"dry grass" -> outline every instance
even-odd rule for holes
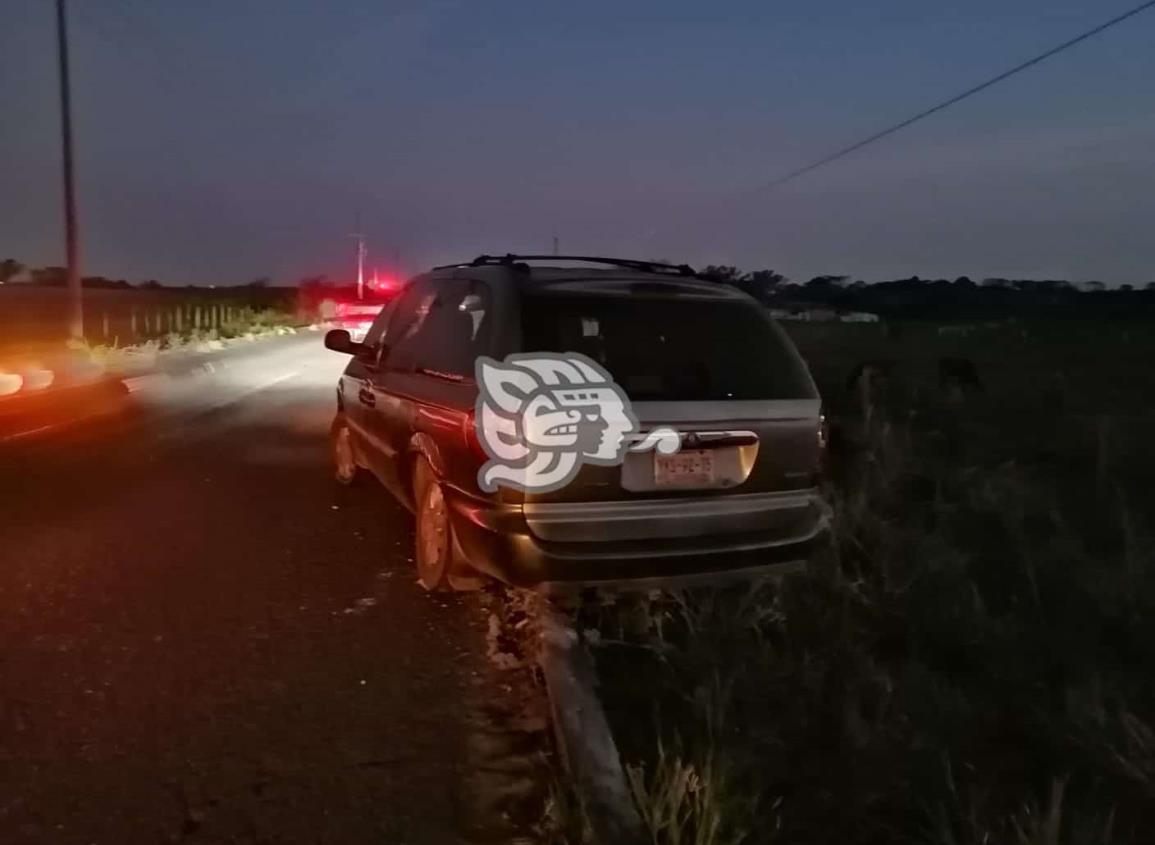
[[[1155,571],[1148,455],[1123,433],[1132,409],[1116,410],[1106,396],[1118,385],[1102,384],[1100,423],[1088,430],[1048,418],[1019,394],[1014,414],[1000,409],[998,389],[962,408],[943,406],[929,387],[890,397],[885,415],[869,428],[854,428],[852,408],[841,409],[850,444],[841,485],[831,490],[836,516],[833,548],[808,571],[776,585],[638,597],[584,610],[583,625],[596,631],[606,703],[654,842],[890,843],[1069,845],[1148,842],[1155,815]],[[1021,369],[1018,393],[1027,395],[1040,381]]]
[[[236,318],[218,328],[204,329],[191,328],[167,333],[161,337],[122,345],[116,339],[106,344],[93,344],[86,342],[70,342],[70,348],[101,364],[107,371],[119,371],[154,362],[159,353],[172,350],[207,351],[223,348],[226,342],[244,338],[258,338],[291,333],[301,326],[302,322],[292,315],[272,310],[238,310]]]

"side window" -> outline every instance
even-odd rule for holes
[[[396,307],[398,300],[399,299],[395,298],[383,307],[376,318],[362,341],[366,346],[373,347],[377,347],[385,334],[387,325]]]
[[[471,379],[473,375],[475,358],[489,351],[492,318],[490,291],[483,283],[461,279],[454,279],[437,283],[435,288],[416,298],[413,318],[404,325],[403,339],[390,340],[389,369],[424,372],[432,375]]]
[[[470,280],[460,280],[446,295],[428,325],[427,342],[420,345],[416,366],[432,373],[473,379],[476,356],[489,353],[493,318],[491,312],[491,297],[489,289],[484,283]]]
[[[388,353],[385,358],[385,368],[395,371],[412,371],[415,367],[414,353],[427,323],[434,311],[438,298],[439,290],[446,282],[425,278],[412,283],[401,296],[387,326],[385,340],[388,345]]]

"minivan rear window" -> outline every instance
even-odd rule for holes
[[[602,295],[558,294],[527,294],[522,301],[523,349],[527,352],[579,352],[602,364],[633,401],[694,401],[765,400],[815,398],[816,391],[803,362],[790,341],[755,305],[744,302],[698,298],[630,298]]]

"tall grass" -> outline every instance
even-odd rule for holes
[[[92,343],[88,341],[68,341],[68,347],[111,370],[154,358],[159,352],[173,350],[202,351],[220,348],[224,341],[242,338],[255,338],[278,334],[290,333],[303,324],[302,320],[291,314],[271,309],[238,309],[232,311],[232,316],[218,327],[204,328],[188,326],[178,331],[170,331],[158,337],[122,343],[120,339],[115,337],[104,343]]]
[[[1155,585],[1149,497],[1112,468],[1127,465],[1102,425],[1088,455],[1064,455],[1057,466],[990,459],[965,408],[952,420],[908,406],[859,431],[843,485],[829,491],[836,511],[832,547],[803,574],[749,588],[652,595],[586,609],[583,624],[599,632],[602,686],[640,807],[656,843],[823,842],[858,843],[1126,843],[1151,841],[1155,815]]]

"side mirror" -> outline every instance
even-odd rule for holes
[[[334,329],[327,332],[324,338],[324,344],[327,349],[346,354],[356,354],[361,344],[357,343],[353,341],[349,332],[343,329]]]

